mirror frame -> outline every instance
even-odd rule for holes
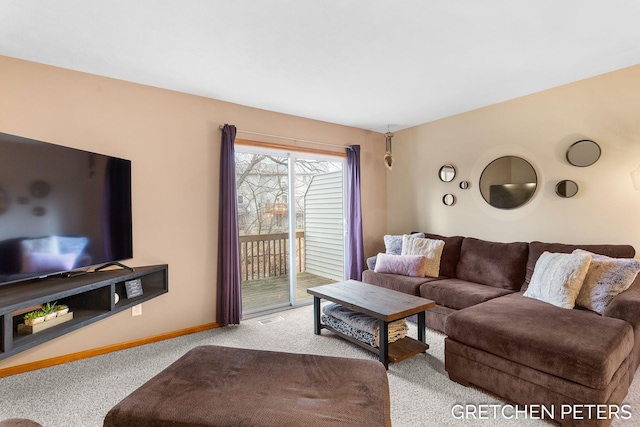
[[[602,151],[601,147],[595,142],[591,140],[581,140],[572,144],[567,150],[566,155],[566,159],[568,162],[570,164],[577,167],[587,167],[592,165],[596,163],[599,159],[601,157]],[[581,155],[580,151],[584,151],[585,148],[590,150],[593,149],[597,149],[597,156],[594,158],[592,154],[589,152],[590,156],[586,162],[577,162],[576,155]],[[572,152],[574,153],[572,161]]]
[[[453,165],[449,164],[445,164],[440,168],[438,173],[439,179],[443,182],[450,182],[454,180],[457,174],[456,168]],[[453,175],[449,177],[450,172],[454,173],[453,174]]]
[[[569,198],[573,197],[577,194],[579,190],[579,186],[578,185],[575,181],[571,180],[562,180],[557,183],[555,187],[555,194],[562,198]],[[567,194],[566,189],[567,184],[571,184],[575,185],[575,191],[571,194]],[[561,190],[564,185],[564,191]]]
[[[479,190],[481,195],[485,202],[496,209],[507,210],[515,209],[526,205],[534,196],[539,186],[538,183],[538,175],[535,168],[533,166],[529,161],[521,157],[513,155],[507,155],[495,159],[485,166],[479,180]],[[490,202],[490,196],[485,195],[483,191],[483,178],[491,165],[498,161],[507,158],[517,159],[526,163],[531,169],[535,182],[533,181],[534,187],[530,194],[518,204],[513,206],[496,206]],[[500,185],[511,184],[513,183],[507,183],[495,184]],[[520,183],[524,185],[528,183]],[[491,183],[489,183],[490,187]]]

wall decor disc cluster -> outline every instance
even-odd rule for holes
[[[452,182],[455,178],[457,174],[456,168],[451,164],[445,164],[439,169],[438,173],[439,179],[443,182]],[[448,206],[452,206],[456,203],[456,199],[454,195],[448,193],[443,196],[442,200],[444,205]]]
[[[456,170],[454,166],[450,164],[446,164],[441,167],[438,174],[441,181],[445,182],[449,182],[453,181],[456,175]]]
[[[570,198],[576,195],[578,191],[578,187],[577,183],[571,180],[562,180],[556,184],[555,191],[558,196],[564,198]]]
[[[443,197],[443,203],[447,206],[452,206],[454,205],[456,201],[456,197],[452,194],[445,194]]]
[[[601,148],[597,143],[591,140],[581,140],[574,143],[567,149],[566,156],[567,161],[572,165],[578,167],[585,167],[590,166],[597,162],[601,155]]]

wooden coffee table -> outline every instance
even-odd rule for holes
[[[435,307],[435,302],[430,300],[377,286],[353,280],[346,281],[307,289],[308,293],[314,296],[314,334],[321,335],[321,329],[327,329],[345,339],[379,355],[380,360],[387,369],[389,362],[398,362],[423,352],[430,347],[425,342],[425,310]],[[320,303],[321,299],[331,301],[358,312],[363,313],[378,319],[380,335],[379,348],[367,344],[321,323],[321,310]],[[391,343],[388,342],[388,323],[408,317],[417,313],[418,323],[418,340],[407,337]]]

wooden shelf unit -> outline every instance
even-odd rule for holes
[[[96,271],[73,277],[52,277],[21,282],[0,286],[0,360],[16,354],[144,302],[168,292],[168,266],[164,264],[151,266],[137,267],[132,271],[124,269]],[[23,322],[23,312],[28,308],[47,302],[55,302],[68,305],[73,314],[72,320],[31,335],[21,335],[17,333],[17,325]],[[141,279],[143,294],[132,298],[126,298],[125,281]],[[120,300],[115,304],[115,292],[119,294]]]

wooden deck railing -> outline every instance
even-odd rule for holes
[[[242,280],[254,280],[285,275],[289,273],[289,253],[288,246],[289,244],[288,233],[280,233],[276,234],[254,235],[240,236],[241,274]],[[296,236],[297,242],[296,246],[297,272],[301,272],[305,271],[304,240],[304,231],[297,231]]]

